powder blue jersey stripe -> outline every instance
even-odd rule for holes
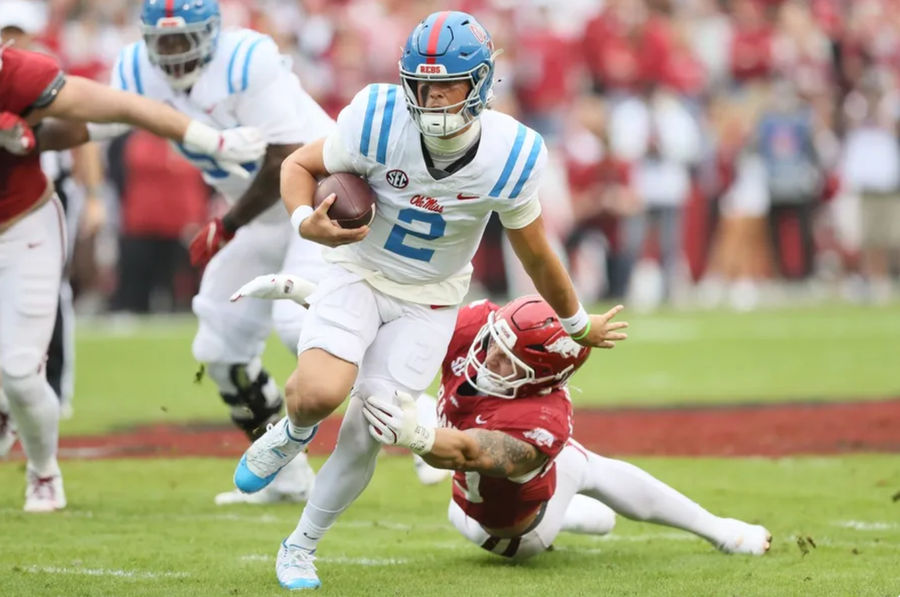
[[[368,155],[371,133],[373,126],[374,114],[377,102],[377,97],[380,90],[380,85],[371,85],[370,88],[368,102],[364,121],[360,146],[360,153],[365,156]]]
[[[140,75],[139,58],[139,45],[135,44],[133,47],[132,58],[132,65],[134,81],[137,93],[143,96],[143,89]]]
[[[235,92],[233,81],[233,68],[238,52],[248,38],[249,37],[245,37],[238,42],[238,43],[235,47],[229,60],[227,71],[227,83],[228,93],[231,94]]]
[[[393,113],[397,91],[396,85],[388,88],[386,103],[382,118],[377,153],[377,161],[383,165],[386,163],[386,153],[389,139],[389,135],[393,117]]]
[[[125,68],[124,66],[126,50],[124,49],[119,53],[118,63],[118,74],[120,81],[120,89],[128,91],[128,85],[125,76]]]
[[[522,172],[510,195],[511,200],[517,198],[522,188],[527,181],[534,167],[543,144],[542,138],[540,134],[535,133],[535,137]]]
[[[253,52],[260,43],[266,39],[264,37],[260,37],[250,45],[246,55],[242,71],[242,91],[245,91],[248,87],[248,82],[249,66]]]
[[[500,178],[489,193],[490,196],[497,197],[506,185],[514,166],[517,161],[522,148],[526,132],[526,127],[520,123],[517,132],[513,146],[504,167]]]

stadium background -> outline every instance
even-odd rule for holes
[[[754,562],[718,557],[706,546],[664,529],[622,522],[608,539],[561,537],[557,552],[525,566],[506,566],[466,546],[445,521],[447,487],[417,488],[407,458],[384,458],[372,485],[323,545],[322,576],[333,595],[370,594],[372,586],[388,586],[390,594],[585,594],[896,595],[900,582],[896,566],[900,493],[900,378],[895,371],[900,309],[895,300],[900,219],[885,232],[871,216],[900,200],[897,75],[900,64],[900,10],[893,0],[574,1],[463,1],[454,6],[481,18],[500,49],[496,108],[514,113],[545,136],[554,159],[542,197],[546,218],[585,300],[624,300],[633,337],[614,352],[596,355],[575,380],[576,437],[599,450],[631,459],[712,509],[766,524],[777,537],[771,555]],[[0,576],[9,595],[280,594],[271,573],[272,547],[300,512],[292,506],[214,510],[212,494],[226,488],[241,437],[226,430],[223,408],[209,383],[195,385],[189,346],[194,324],[186,310],[198,280],[184,249],[197,226],[224,207],[165,143],[139,132],[99,148],[106,179],[85,188],[77,165],[69,188],[87,198],[72,269],[79,316],[74,416],[63,423],[62,454],[70,507],[61,515],[37,520],[20,513],[21,452],[0,467]],[[448,6],[438,2],[221,1],[225,25],[249,26],[270,34],[293,60],[304,87],[334,115],[363,84],[397,80],[395,58],[406,35],[422,15]],[[121,46],[138,38],[137,3],[114,0],[33,2],[38,20],[24,20],[14,0],[0,0],[0,23],[29,27],[70,72],[104,81]],[[501,298],[528,289],[506,258],[501,229],[492,225],[476,260],[477,282],[471,295]],[[276,379],[285,380],[292,358],[273,342],[268,353]],[[314,451],[327,454],[333,436],[323,433]],[[134,262],[134,246],[153,247]]]

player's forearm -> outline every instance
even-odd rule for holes
[[[477,441],[469,434],[455,429],[439,428],[435,430],[435,441],[430,451],[421,455],[424,460],[433,467],[444,469],[465,471],[476,470],[472,468],[479,464],[479,449]]]
[[[289,215],[293,213],[299,206],[312,206],[317,182],[316,175],[306,166],[304,157],[310,152],[310,146],[306,145],[291,153],[281,164],[280,189],[282,200]]]
[[[40,116],[54,116],[62,119],[92,122],[119,122],[143,128],[159,136],[177,141],[182,141],[191,122],[190,118],[167,105],[137,95],[114,89],[80,77],[69,76],[57,97],[48,107],[40,111]]]
[[[36,129],[38,148],[42,151],[59,151],[79,146],[89,141],[89,134],[85,122],[63,120],[56,118],[46,118]]]
[[[246,191],[235,203],[223,218],[224,225],[232,232],[251,221],[278,201],[280,189],[279,175],[282,162],[286,156],[296,149],[298,145],[269,145],[259,171]]]
[[[516,253],[526,272],[534,283],[536,289],[560,317],[571,317],[579,308],[579,303],[574,286],[565,268],[548,243],[541,218],[539,218],[524,228],[517,230],[508,230],[507,234]]]

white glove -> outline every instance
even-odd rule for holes
[[[388,401],[372,396],[365,399],[363,407],[363,414],[369,423],[369,431],[373,438],[385,445],[397,445],[407,447],[415,453],[420,455],[430,452],[435,442],[435,429],[421,425],[418,421],[416,402],[409,394],[396,390],[394,401]]]
[[[252,297],[266,299],[289,299],[303,306],[308,306],[306,299],[317,289],[315,284],[298,276],[282,273],[261,275],[240,287],[230,298],[230,302],[235,302],[244,297]]]
[[[250,173],[241,165],[250,162],[255,162],[265,154],[267,144],[262,135],[255,127],[240,127],[222,130],[221,131],[193,119],[189,125],[183,139],[183,143],[188,150],[195,151],[208,155],[216,159],[222,169],[243,178],[250,178]]]

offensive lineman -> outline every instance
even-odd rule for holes
[[[64,218],[52,184],[42,172],[33,129],[46,118],[64,119],[83,129],[85,121],[129,123],[185,144],[193,150],[218,160],[231,171],[241,171],[240,163],[257,159],[264,147],[252,129],[241,128],[222,132],[193,120],[166,105],[114,90],[79,77],[66,76],[51,57],[0,45],[0,296],[0,378],[27,457],[25,507],[26,512],[46,512],[65,508],[66,499],[57,458],[59,403],[45,376],[44,361],[54,324],[66,244]],[[0,423],[9,423],[8,417],[0,417]]]
[[[279,552],[276,570],[281,585],[293,589],[320,587],[313,563],[317,542],[370,481],[380,445],[368,435],[361,409],[363,397],[392,396],[398,390],[418,397],[437,374],[471,277],[471,261],[491,212],[497,211],[517,254],[538,290],[562,317],[561,322],[580,344],[607,347],[624,337],[598,315],[590,316],[579,302],[568,275],[546,240],[537,193],[547,155],[540,135],[508,116],[489,110],[495,55],[490,36],[470,14],[446,11],[427,16],[410,35],[399,62],[402,85],[369,85],[340,113],[336,132],[293,153],[282,167],[282,195],[295,229],[304,238],[337,248],[325,256],[333,264],[310,301],[311,306],[301,334],[297,367],[286,385],[288,416],[254,443],[237,465],[234,484],[248,493],[262,489],[313,438],[318,424],[353,390],[335,450],[323,467],[298,525]],[[314,211],[311,206],[317,177],[344,171],[364,176],[376,193],[376,216],[371,226],[344,231],[326,216],[332,197]]]

